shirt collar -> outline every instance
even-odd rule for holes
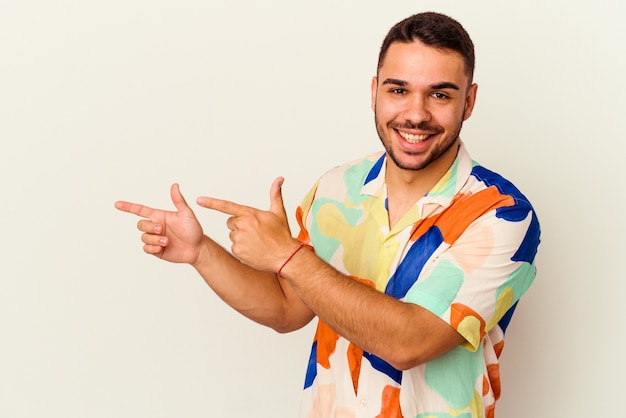
[[[459,192],[466,183],[471,173],[474,164],[463,142],[460,140],[460,146],[456,158],[448,171],[442,177],[438,182],[418,203],[421,212],[421,207],[426,204],[435,204],[439,206],[447,207],[450,203],[455,195]],[[370,170],[364,181],[360,194],[382,197],[386,197],[385,179],[387,154],[382,152]]]
[[[361,191],[361,195],[381,196],[384,192],[385,180],[386,166],[385,162],[387,153],[383,152],[381,153],[373,154],[372,157],[376,160],[365,179]]]

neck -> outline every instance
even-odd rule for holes
[[[423,169],[419,170],[409,170],[398,167],[391,158],[386,158],[386,179],[389,213],[390,228],[394,226],[402,217],[418,200],[429,192],[449,169],[456,158],[460,146],[460,142],[456,143],[446,153]]]

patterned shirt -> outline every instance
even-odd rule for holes
[[[307,371],[300,417],[367,417],[464,418],[493,417],[495,404],[500,395],[499,358],[504,342],[504,333],[519,299],[533,282],[536,272],[534,262],[540,235],[539,223],[531,205],[515,186],[499,175],[473,162],[462,143],[457,157],[449,170],[429,193],[420,199],[393,228],[389,228],[385,174],[386,154],[380,152],[333,169],[321,177],[297,209],[297,218],[301,228],[299,239],[312,245],[317,255],[346,275],[404,302],[417,304],[429,310],[458,331],[465,339],[464,343],[435,359],[405,371],[397,370],[383,359],[362,350],[338,334],[322,321],[318,322]]]

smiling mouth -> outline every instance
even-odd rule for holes
[[[413,134],[409,133],[400,131],[401,130],[396,130],[401,137],[405,140],[410,143],[418,143],[423,141],[430,137],[430,134],[421,134],[423,135]]]

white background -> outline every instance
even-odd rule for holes
[[[252,323],[227,308],[188,266],[172,265],[143,254],[134,216],[115,211],[112,203],[119,198],[171,209],[169,185],[177,181],[190,201],[203,194],[266,208],[271,180],[285,175],[284,196],[290,215],[315,179],[327,169],[380,148],[369,104],[369,89],[381,40],[393,24],[414,12],[437,10],[459,19],[476,43],[478,106],[461,134],[474,159],[512,179],[535,204],[543,229],[536,282],[518,307],[502,358],[503,395],[497,412],[500,418],[619,416],[626,393],[624,356],[620,336],[623,330],[624,261],[623,176],[625,89],[626,6],[620,1],[383,1],[290,1],[122,0],[92,1],[0,0],[0,418],[289,417],[296,416],[314,327],[283,336]],[[224,215],[197,210],[206,232],[228,246]]]

